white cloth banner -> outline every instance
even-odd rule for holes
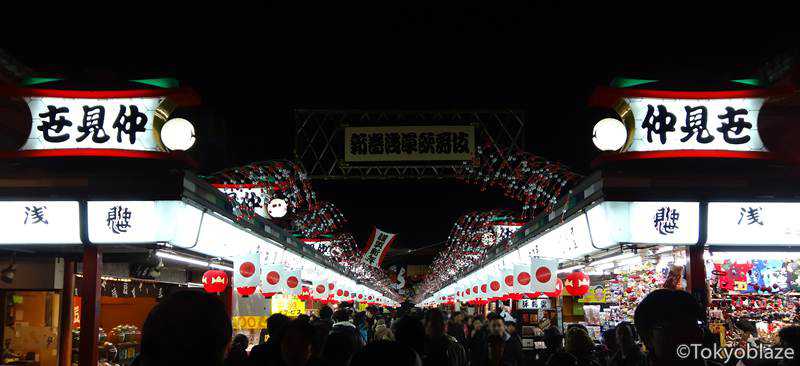
[[[531,292],[551,292],[556,290],[556,284],[558,264],[558,260],[542,259],[535,258],[537,259],[532,259],[531,266]]]
[[[323,279],[319,279],[312,281],[312,284],[310,288],[310,296],[314,299],[323,300],[327,300],[329,293],[327,283],[327,281]]]
[[[283,281],[284,289],[286,294],[297,295],[301,294],[302,288],[302,284],[301,269],[293,269],[288,271],[287,272],[285,278]]]
[[[531,265],[523,264],[518,264],[514,266],[515,281],[515,293],[529,293],[531,284],[531,276],[530,271],[531,269]]]
[[[262,267],[261,274],[260,288],[262,293],[279,293],[284,290],[283,279],[286,274],[286,269],[284,265],[275,263],[267,264]]]
[[[363,262],[374,267],[379,267],[389,247],[395,239],[397,234],[384,232],[374,227],[372,232],[365,248],[363,252],[362,261]]]
[[[260,279],[260,255],[257,253],[251,253],[234,258],[234,281],[233,283],[235,288],[244,287],[254,287],[259,285]]]

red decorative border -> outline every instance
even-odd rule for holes
[[[69,90],[47,89],[21,88],[10,86],[0,86],[0,96],[35,96],[69,98],[102,99],[125,98],[156,97],[168,97],[177,104],[183,106],[189,106],[201,104],[199,95],[191,89],[187,88],[167,89],[142,89],[120,90]]]
[[[628,153],[610,154],[602,155],[592,161],[592,167],[606,163],[612,162],[633,160],[656,159],[687,158],[710,158],[733,159],[770,160],[783,160],[780,155],[767,152],[737,151],[718,150],[668,150],[664,151],[626,152]]]
[[[34,150],[12,151],[0,151],[0,159],[42,158],[63,157],[97,157],[120,158],[149,159],[174,160],[182,161],[193,166],[197,164],[184,153],[176,152],[159,152],[130,150],[112,149],[50,149],[48,150]]]
[[[220,189],[225,189],[223,188],[231,189],[235,189],[256,188],[265,188],[265,186],[264,185],[256,184],[210,184],[214,187]]]
[[[384,259],[384,258],[388,252],[388,250],[391,246],[394,241],[397,237],[397,234],[395,234],[392,238],[386,245],[384,248],[380,258],[379,257],[378,264],[379,268],[382,263]]]
[[[659,90],[635,89],[604,87],[600,87],[596,88],[589,101],[589,106],[596,107],[613,107],[620,98],[629,97],[665,98],[676,99],[716,99],[749,98],[766,97],[791,93],[795,90],[792,86],[767,89],[735,90],[723,91],[681,91]]]

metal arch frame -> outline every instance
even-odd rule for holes
[[[524,150],[524,135],[525,115],[523,111],[510,109],[486,110],[342,110],[320,109],[301,109],[293,111],[296,128],[294,151],[295,158],[306,171],[311,179],[329,180],[344,179],[441,179],[456,178],[462,174],[462,162],[435,162],[431,164],[349,164],[344,162],[343,155],[344,142],[342,136],[344,127],[351,125],[376,125],[389,123],[393,125],[434,124],[472,124],[478,127],[478,136],[489,140],[496,149]],[[483,141],[476,140],[476,146]]]

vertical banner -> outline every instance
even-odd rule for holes
[[[531,265],[522,264],[518,264],[514,266],[515,280],[515,293],[530,293],[531,279]]]
[[[531,284],[531,292],[551,292],[556,290],[556,283],[558,264],[558,260],[542,259],[537,258],[532,259],[531,266],[532,279]]]
[[[283,291],[283,279],[285,276],[286,270],[284,265],[272,263],[274,264],[267,264],[262,267],[260,287],[262,293],[279,293]]]
[[[260,255],[257,253],[251,253],[236,257],[234,260],[234,281],[233,283],[235,288],[242,287],[254,287],[259,285],[260,277]]]
[[[319,300],[327,300],[329,295],[327,283],[325,279],[318,278],[312,282],[312,286],[310,288],[310,295],[312,299]]]
[[[301,294],[302,288],[302,282],[301,273],[300,269],[294,269],[287,271],[284,282],[284,293],[293,295],[297,295]]]
[[[374,267],[379,267],[389,247],[395,239],[397,234],[384,232],[374,227],[363,253],[362,261],[365,263]]]

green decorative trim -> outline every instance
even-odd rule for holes
[[[21,82],[21,85],[25,86],[29,86],[36,85],[57,81],[64,80],[60,78],[52,78],[34,77],[30,77],[25,79]]]
[[[730,81],[734,82],[747,85],[755,86],[759,87],[764,85],[762,81],[760,79],[756,78],[753,78],[749,79],[738,79],[732,80]]]
[[[163,88],[178,88],[179,84],[178,80],[174,78],[157,78],[153,79],[143,79],[132,80],[130,81],[153,86]]]
[[[626,78],[614,78],[611,84],[612,87],[619,88],[626,88],[655,82],[659,80],[640,79]]]

